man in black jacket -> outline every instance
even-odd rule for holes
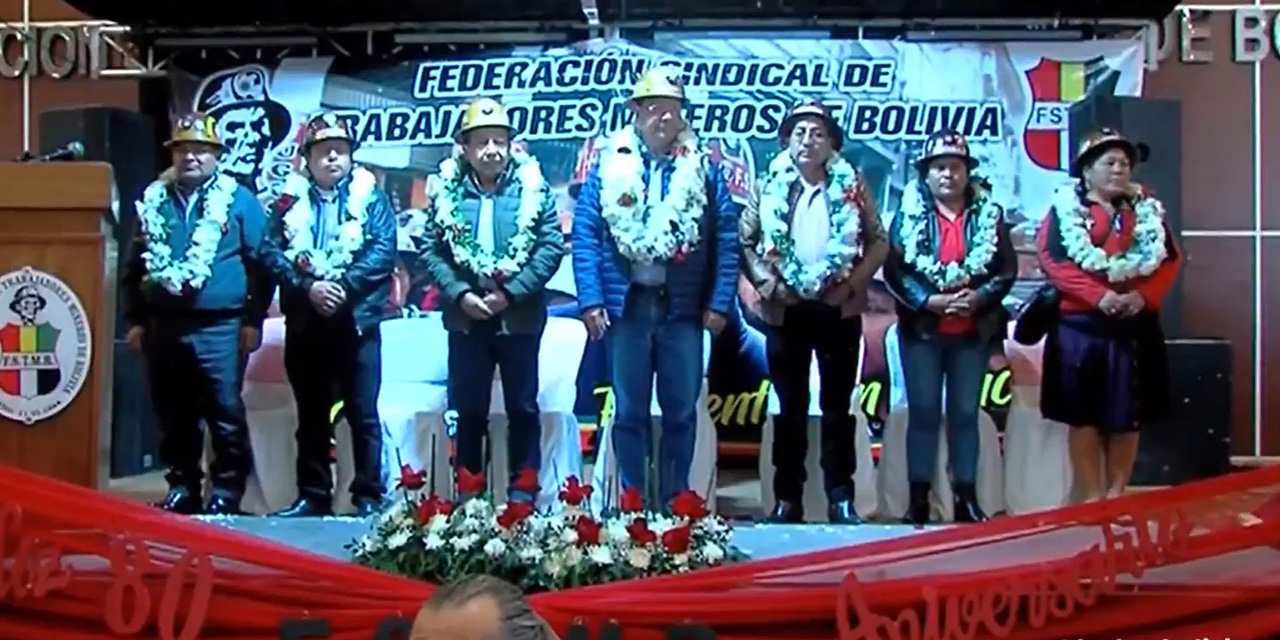
[[[390,290],[396,255],[396,227],[389,198],[370,171],[352,164],[354,141],[348,125],[330,112],[311,118],[306,127],[302,151],[304,169],[288,178],[281,196],[274,204],[266,254],[269,269],[282,286],[281,307],[286,317],[285,367],[298,406],[297,463],[298,499],[288,508],[272,515],[288,517],[331,516],[333,481],[330,465],[331,411],[335,400],[343,401],[345,417],[351,429],[355,469],[351,491],[357,515],[366,516],[379,510],[384,492],[381,476],[382,430],[376,407],[381,383],[381,343],[379,325]]]
[[[199,112],[181,118],[166,146],[172,154],[172,166],[147,188],[137,206],[139,225],[123,275],[128,344],[145,356],[154,408],[162,430],[160,454],[170,489],[161,509],[192,515],[205,509],[202,496],[204,439],[200,421],[211,425],[213,454],[210,469],[213,484],[207,513],[237,514],[252,460],[245,410],[241,395],[245,356],[260,346],[262,326],[273,291],[260,259],[266,223],[263,209],[251,192],[217,169],[222,149],[213,118]]]

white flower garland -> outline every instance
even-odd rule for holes
[[[342,276],[353,261],[354,255],[365,243],[364,225],[367,218],[367,209],[373,201],[377,186],[376,177],[366,169],[357,166],[352,171],[344,219],[340,224],[337,235],[322,252],[317,249],[313,229],[317,213],[310,200],[311,181],[303,175],[296,173],[290,174],[286,180],[281,196],[292,199],[291,205],[283,214],[283,229],[286,242],[285,256],[300,269],[322,280],[334,280]]]
[[[829,203],[830,231],[825,247],[825,259],[812,264],[805,264],[794,254],[794,245],[786,219],[789,206],[788,197],[791,187],[801,176],[789,153],[783,151],[772,160],[762,188],[758,210],[761,227],[761,237],[757,249],[761,255],[774,261],[783,279],[801,298],[816,299],[831,280],[842,278],[862,255],[861,228],[861,210],[855,203],[859,182],[858,172],[840,154],[833,154],[826,164],[828,178],[825,193]]]
[[[192,230],[187,249],[181,261],[175,261],[169,239],[171,222],[162,210],[170,200],[170,188],[176,179],[175,173],[168,169],[145,189],[142,200],[136,204],[146,248],[143,255],[148,280],[157,284],[173,295],[181,295],[187,288],[199,290],[212,274],[212,265],[229,222],[230,211],[238,184],[231,176],[220,173],[211,178],[212,182],[204,192],[202,214]]]
[[[645,264],[657,263],[679,258],[696,247],[700,239],[700,222],[707,203],[706,188],[707,173],[697,138],[687,130],[676,138],[674,152],[674,167],[666,197],[657,205],[650,207],[647,220],[642,214],[646,206],[643,158],[640,151],[641,142],[632,128],[626,128],[612,135],[601,155],[599,168],[601,213],[621,254],[630,261]]]
[[[458,154],[447,158],[439,164],[438,184],[433,186],[434,193],[429,194],[432,203],[434,223],[451,251],[457,265],[482,278],[499,280],[518,273],[527,262],[536,243],[536,228],[543,210],[545,181],[538,161],[526,152],[513,151],[511,161],[514,165],[514,178],[520,189],[520,201],[516,219],[516,231],[508,240],[505,254],[500,257],[479,247],[473,236],[471,224],[458,213],[462,196],[464,176]]]
[[[904,191],[900,211],[903,217],[902,236],[905,262],[932,282],[941,291],[955,290],[968,284],[973,278],[985,273],[997,252],[998,227],[1003,212],[986,190],[974,185],[975,199],[968,211],[977,211],[977,227],[971,243],[967,246],[964,259],[958,262],[952,261],[941,263],[937,256],[936,247],[928,246],[925,230],[935,212],[931,202],[922,197],[919,181],[912,181]]]
[[[1133,244],[1125,251],[1109,257],[1102,248],[1093,244],[1090,234],[1091,218],[1073,183],[1061,187],[1055,192],[1052,202],[1067,256],[1085,271],[1104,274],[1109,282],[1116,283],[1149,275],[1157,270],[1167,257],[1166,234],[1164,223],[1165,209],[1158,199],[1148,196],[1139,185],[1131,185],[1129,196],[1132,200],[1136,220],[1133,232]]]

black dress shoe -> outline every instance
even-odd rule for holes
[[[974,523],[988,521],[988,517],[981,508],[976,497],[976,490],[973,484],[957,483],[954,487],[954,521],[964,523]]]
[[[354,516],[361,518],[366,518],[376,515],[381,512],[383,506],[381,501],[370,499],[361,499],[356,501]]]
[[[164,500],[153,505],[168,512],[186,515],[195,515],[203,512],[201,495],[183,489],[171,489]]]
[[[770,514],[764,521],[773,524],[800,524],[804,522],[803,508],[800,504],[787,501],[778,501]]]
[[[932,484],[925,482],[912,482],[909,489],[910,493],[910,498],[908,512],[903,518],[903,524],[913,525],[918,528],[923,528],[929,521],[931,508],[929,498]]]
[[[851,500],[840,500],[829,505],[828,510],[828,519],[830,524],[838,524],[853,525],[862,524],[863,521],[856,511]]]
[[[294,518],[319,517],[333,516],[333,514],[330,503],[310,498],[298,498],[291,506],[279,511],[269,514],[271,517]]]
[[[247,515],[240,507],[239,501],[223,496],[213,496],[204,512],[209,515],[221,515],[225,516],[240,515]]]

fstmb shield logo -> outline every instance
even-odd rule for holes
[[[1025,72],[1029,86],[1032,102],[1023,137],[1024,148],[1029,158],[1041,168],[1065,172],[1070,165],[1075,142],[1069,139],[1070,109],[1073,104],[1096,94],[1111,95],[1115,92],[1119,76],[1118,71],[1108,66],[1102,56],[1091,60],[1071,62],[1042,58],[1037,65]]]
[[[91,351],[91,329],[84,307],[71,289],[57,277],[29,268],[0,275],[0,416],[28,424],[49,418],[66,408],[79,393],[87,377]]]

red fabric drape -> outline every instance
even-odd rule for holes
[[[593,629],[613,620],[621,625],[628,640],[660,639],[668,626],[688,622],[706,623],[723,639],[887,638],[998,637],[1053,640],[1064,638],[1263,638],[1280,629],[1280,466],[1099,503],[951,528],[824,552],[753,562],[695,573],[535,595],[532,602],[563,636],[575,620]],[[367,570],[15,470],[0,468],[0,638],[93,639],[116,636],[175,639],[277,639],[282,620],[308,617],[329,619],[333,638],[371,640],[377,624],[391,614],[412,617],[433,586]]]

